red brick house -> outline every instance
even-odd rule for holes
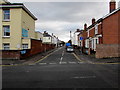
[[[116,9],[116,2],[113,0],[111,0],[109,7],[110,6],[109,10],[110,8],[110,13],[96,21],[95,20],[93,17],[92,22],[92,26],[91,24],[88,28],[86,24],[84,26],[84,31],[83,31],[77,36],[79,37],[83,37],[83,40],[78,41],[82,43],[82,45],[81,46],[86,50],[82,51],[88,54],[94,53],[96,54],[96,58],[100,58],[113,57],[120,57],[119,53],[120,51],[120,49],[118,48],[120,44],[120,38],[119,40],[120,36],[120,7]],[[87,37],[83,35],[85,34],[83,33],[87,33]]]

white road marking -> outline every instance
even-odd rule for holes
[[[55,63],[48,63],[51,64],[57,64]]]
[[[62,56],[59,63],[61,64],[63,59],[63,58]]]
[[[63,59],[63,57],[61,57],[61,62]]]
[[[27,64],[30,65],[37,65],[35,64]]]
[[[39,63],[40,65],[44,65],[48,63]]]
[[[60,60],[59,64],[62,64],[63,57],[64,55],[64,50],[62,53],[62,56]]]
[[[73,64],[77,64],[77,62],[69,62],[67,63]]]
[[[67,62],[61,62],[58,64],[67,64]]]
[[[96,78],[96,76],[79,76],[81,77],[77,76],[76,77],[72,77],[72,78],[76,79],[80,79],[83,78],[81,79],[88,78]]]
[[[78,62],[78,64],[81,64],[85,62],[83,62]]]

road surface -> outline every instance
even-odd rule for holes
[[[78,58],[74,53],[70,53],[66,52],[65,48],[63,47],[56,50],[56,51],[49,55],[48,55],[44,58],[33,64],[26,65],[10,66],[6,66],[2,67],[2,76],[3,74],[2,81],[2,88],[118,88],[118,65],[116,64],[92,64],[79,59]]]

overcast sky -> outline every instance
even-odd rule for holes
[[[74,33],[76,29],[83,29],[84,23],[87,23],[89,27],[90,24],[91,26],[91,19],[94,18],[97,20],[105,15],[109,13],[109,0],[106,0],[106,2],[101,2],[104,0],[91,0],[91,3],[90,0],[86,0],[83,2],[80,0],[75,0],[75,2],[73,2],[70,0],[64,0],[64,2],[53,2],[56,0],[49,0],[49,3],[48,0],[14,0],[7,0],[10,1],[12,3],[18,3],[16,2],[22,3],[26,4],[24,5],[39,19],[36,22],[36,31],[39,31],[43,33],[45,31],[46,31],[51,34],[52,33],[57,36],[60,40],[67,41],[70,39],[69,33],[71,30],[73,34]],[[117,2],[120,0],[116,0]]]

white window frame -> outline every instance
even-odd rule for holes
[[[96,24],[95,27],[95,34],[98,34],[98,24]]]
[[[92,44],[91,48],[94,49],[94,38],[92,38],[91,43]]]
[[[10,25],[3,25],[3,37],[10,37],[10,29]],[[9,31],[8,33],[7,29],[9,30]],[[9,33],[9,35],[6,34]],[[7,28],[5,27],[9,27]]]
[[[85,42],[85,47],[88,48],[89,48],[89,39],[86,39]]]
[[[28,44],[22,44],[22,49],[28,49]]]
[[[3,9],[3,21],[10,21],[10,9]],[[5,11],[9,11],[9,13],[5,13]],[[7,17],[7,14],[9,18],[4,18]]]
[[[3,43],[3,49],[6,50],[10,50],[10,44],[8,43]]]
[[[95,52],[96,51],[96,47],[98,43],[99,45],[99,38],[95,37],[97,38],[93,38],[92,41],[92,48]],[[97,39],[97,43],[96,41]]]
[[[87,31],[88,33],[87,37],[91,36],[89,35],[90,31],[90,30]]]

